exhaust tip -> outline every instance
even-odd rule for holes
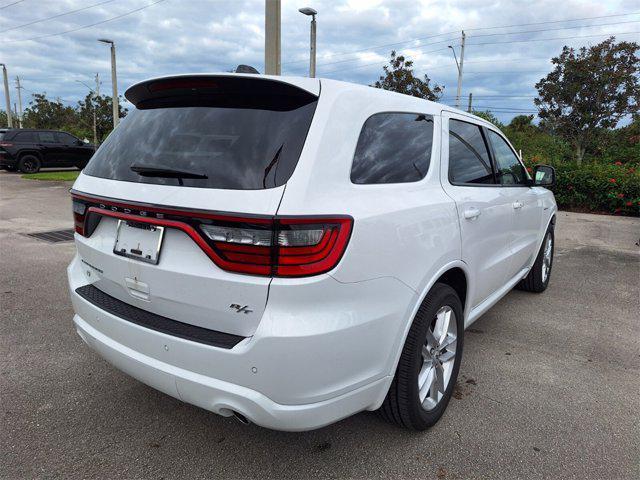
[[[244,425],[248,425],[251,423],[250,422],[245,416],[240,413],[236,411],[232,411],[233,415],[238,421]]]

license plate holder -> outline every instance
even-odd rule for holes
[[[164,234],[164,227],[141,222],[137,222],[124,220],[118,220],[116,235],[113,251],[114,254],[130,258],[155,265],[158,263]]]

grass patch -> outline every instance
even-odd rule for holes
[[[62,171],[60,172],[43,172],[32,174],[23,174],[21,177],[25,179],[35,180],[50,181],[74,181],[79,175],[80,171]]]

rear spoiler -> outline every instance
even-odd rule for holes
[[[146,80],[130,87],[125,93],[125,98],[139,109],[185,106],[228,106],[252,108],[263,108],[279,110],[288,110],[317,100],[318,96],[307,89],[291,83],[264,76],[230,74],[232,75],[182,75]]]

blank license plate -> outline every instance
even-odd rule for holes
[[[119,219],[117,228],[116,239],[113,252],[119,255],[153,264],[158,264],[164,231],[164,227],[135,222],[131,222]]]

